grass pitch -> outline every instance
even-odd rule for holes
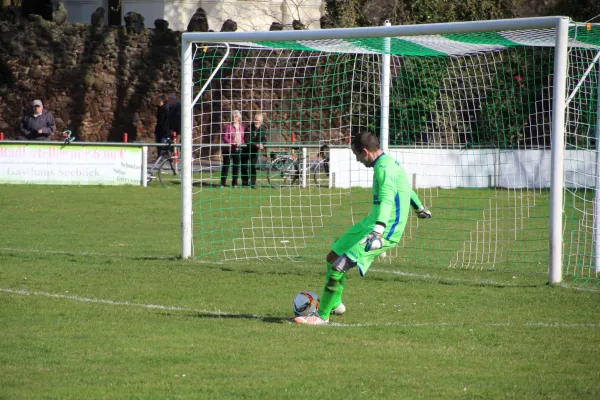
[[[598,290],[547,286],[545,275],[429,269],[399,263],[375,264],[364,279],[351,270],[345,292],[346,315],[331,320],[336,324],[319,328],[289,324],[293,294],[303,289],[320,292],[325,265],[321,262],[275,262],[255,261],[205,262],[179,260],[179,192],[160,188],[0,186],[0,324],[0,399],[36,398],[77,399],[88,398],[191,399],[267,398],[290,399],[311,397],[361,399],[503,398],[600,399],[600,294]]]

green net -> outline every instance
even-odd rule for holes
[[[356,164],[348,145],[351,135],[360,131],[380,132],[382,55],[390,54],[389,153],[404,165],[421,200],[435,215],[428,222],[411,217],[401,244],[384,261],[419,268],[455,268],[548,273],[550,160],[554,47],[554,30],[517,31],[338,40],[278,41],[247,43],[198,43],[194,45],[194,98],[199,98],[193,107],[194,163],[194,256],[214,260],[261,258],[301,260],[324,259],[334,239],[370,211],[372,172]],[[564,239],[566,274],[585,281],[596,278],[594,259],[594,213],[598,117],[600,26],[572,25],[569,32],[568,106],[565,163]],[[257,117],[262,120],[261,138],[248,136]],[[233,115],[240,111],[241,133]],[[237,135],[246,136],[243,144]]]

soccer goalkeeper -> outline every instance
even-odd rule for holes
[[[431,219],[431,212],[422,205],[417,195],[412,189],[406,172],[400,164],[380,149],[378,137],[368,132],[362,132],[352,139],[352,150],[358,162],[374,169],[373,190],[373,204],[371,214],[350,228],[332,244],[332,251],[326,256],[327,266],[326,282],[321,296],[318,310],[313,315],[294,317],[294,323],[316,325],[328,324],[330,315],[342,314],[346,309],[341,300],[347,271],[357,265],[360,275],[364,276],[375,258],[398,244],[405,228],[409,213],[409,203],[421,219]]]

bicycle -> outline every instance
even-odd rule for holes
[[[319,155],[308,163],[304,172],[303,167],[302,157],[298,157],[294,154],[280,153],[274,153],[276,154],[268,169],[267,176],[268,181],[272,188],[289,187],[302,184],[302,176],[305,171],[307,178],[312,172],[314,184],[318,187],[329,188],[329,157],[326,157],[326,152],[321,148]]]
[[[63,137],[64,141],[63,144],[66,145],[71,143],[76,140],[75,139],[75,138],[70,130],[65,130],[63,133]]]
[[[166,143],[167,147],[160,150],[159,152],[159,156],[152,166],[148,168],[147,177],[147,182],[149,183],[157,178],[166,189],[176,185],[181,185],[181,172],[179,168],[180,158],[178,153],[174,151],[174,146],[173,148],[174,141],[172,138],[168,138]],[[157,176],[153,174],[156,170]]]

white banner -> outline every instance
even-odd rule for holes
[[[0,145],[0,183],[33,184],[88,185],[141,185],[142,172],[142,149],[137,147],[81,146],[74,144],[50,146],[46,145],[23,144]]]

